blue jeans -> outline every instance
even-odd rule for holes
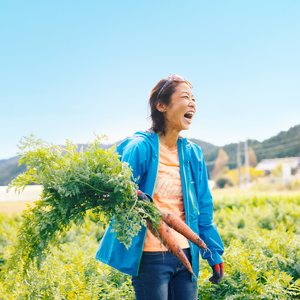
[[[144,252],[141,259],[140,268],[138,276],[132,276],[132,282],[135,292],[136,300],[197,300],[197,281],[192,281],[190,273],[174,255],[167,251],[168,252]],[[191,260],[190,249],[183,249],[183,250],[190,262]]]

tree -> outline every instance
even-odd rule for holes
[[[217,175],[222,171],[227,164],[229,159],[227,153],[221,148],[220,148],[218,153],[218,157],[216,159],[213,171],[213,178],[216,179]]]
[[[258,163],[258,161],[254,151],[250,146],[248,151],[249,159],[249,166],[253,167],[254,168]]]

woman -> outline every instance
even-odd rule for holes
[[[212,197],[208,186],[207,173],[201,149],[196,145],[183,138],[179,135],[182,130],[188,130],[196,111],[196,105],[192,90],[192,84],[176,74],[158,82],[151,92],[149,102],[151,112],[152,128],[145,132],[138,132],[117,147],[117,151],[121,156],[121,160],[129,164],[140,190],[152,197],[156,206],[163,210],[167,210],[177,215],[195,232],[200,235],[211,252],[201,250],[202,258],[207,260],[213,271],[213,275],[210,280],[214,283],[219,283],[223,275],[223,263],[222,256],[224,249],[222,241],[212,220],[213,208]],[[180,262],[144,227],[133,239],[131,247],[127,250],[116,238],[110,225],[102,240],[96,255],[97,259],[115,268],[132,276],[132,282],[137,300],[197,299],[197,282]],[[199,248],[192,244],[178,233],[174,232],[174,236],[191,262],[194,273],[198,276],[199,272]]]

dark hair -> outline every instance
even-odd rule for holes
[[[176,82],[171,82],[161,93],[158,99],[157,100],[157,96],[160,90],[169,78],[164,78],[158,82],[152,90],[150,94],[149,102],[150,110],[150,117],[152,121],[152,127],[153,131],[157,133],[161,133],[165,136],[165,129],[166,127],[164,115],[163,113],[157,110],[156,106],[159,102],[168,106],[170,103],[172,94],[175,92]]]

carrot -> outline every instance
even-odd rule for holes
[[[161,219],[170,227],[172,228],[181,234],[201,249],[208,249],[206,245],[202,239],[193,231],[177,216],[171,213],[164,211],[162,211]]]
[[[189,261],[184,253],[176,241],[171,232],[169,227],[168,227],[164,221],[160,221],[160,227],[155,230],[154,230],[152,222],[146,218],[147,226],[153,235],[157,237],[172,254],[179,259],[182,263],[192,275],[196,277],[192,269],[192,267]]]

